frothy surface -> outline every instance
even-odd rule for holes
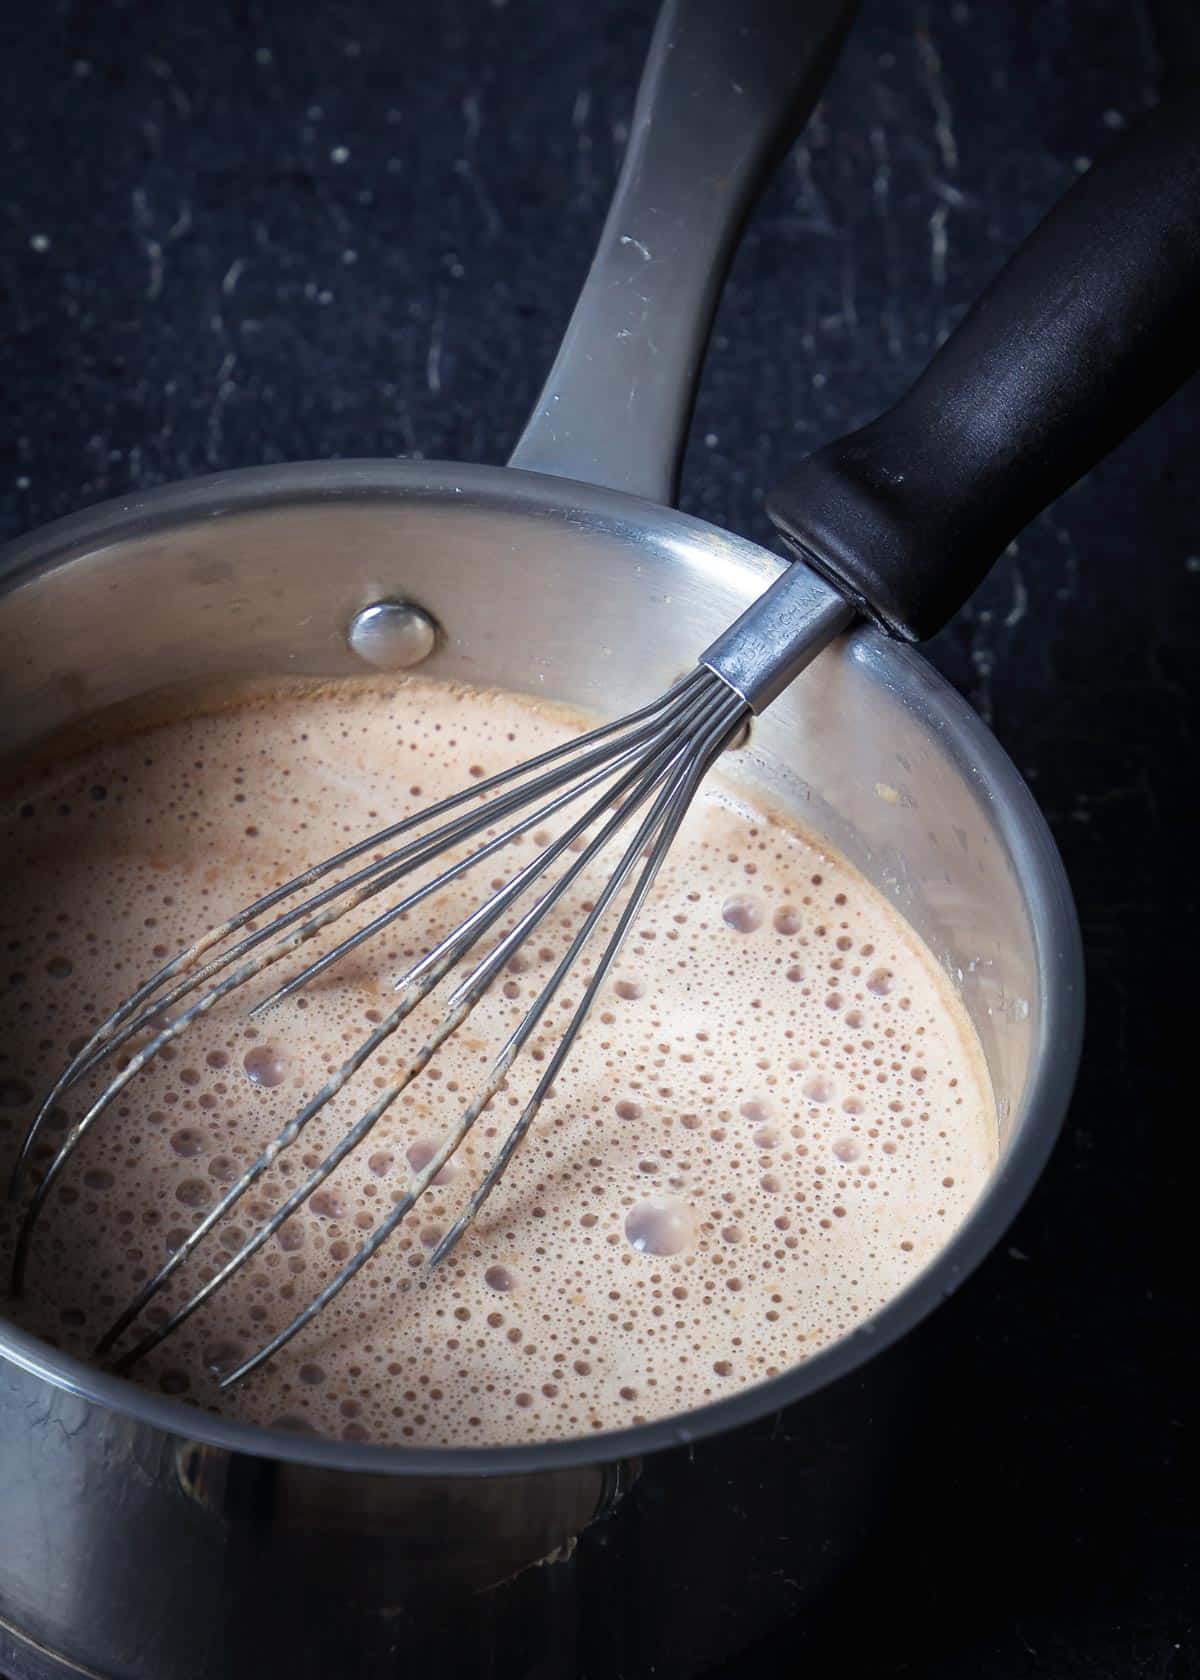
[[[226,1414],[376,1442],[479,1444],[580,1435],[685,1410],[781,1371],[853,1328],[925,1266],[971,1208],[995,1159],[994,1111],[976,1042],[946,979],[901,918],[849,866],[713,780],[697,803],[552,1095],[472,1231],[426,1285],[421,1267],[521,1108],[591,967],[584,962],[467,1142],[389,1242],[328,1310],[268,1366],[226,1395],[212,1381],[280,1328],[340,1267],[423,1167],[567,945],[605,873],[593,870],[360,1147],[236,1278],[138,1369],[138,1380]],[[6,1171],[37,1100],[85,1034],[165,955],[312,860],[567,736],[571,725],[514,697],[411,682],[397,688],[336,688],[187,719],[90,751],[20,789],[0,812],[0,982],[8,997],[0,1066],[0,1168]],[[277,1130],[394,1004],[393,980],[548,838],[538,829],[255,1024],[231,999],[169,1046],[93,1130],[49,1200],[14,1317],[47,1340],[86,1357],[94,1338]],[[160,1301],[179,1305],[285,1197],[415,1053],[439,1014],[443,988],[397,1031],[178,1273]],[[94,1078],[69,1094],[39,1164],[100,1085]],[[16,1219],[0,1205],[0,1264],[7,1275]]]

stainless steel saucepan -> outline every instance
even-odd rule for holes
[[[973,1215],[926,1271],[864,1327],[779,1377],[687,1415],[585,1440],[466,1450],[379,1447],[319,1440],[220,1420],[81,1364],[0,1321],[0,1671],[25,1680],[84,1672],[122,1680],[238,1680],[249,1675],[568,1674],[586,1649],[590,1672],[690,1674],[766,1631],[820,1584],[869,1519],[894,1429],[902,1425],[915,1329],[997,1242],[1042,1170],[1068,1101],[1081,1038],[1082,974],[1075,915],[1056,849],[1023,781],[979,718],[904,641],[864,626],[838,640],[755,727],[743,771],[789,802],[900,909],[953,976],[978,1031],[999,1104],[1000,1165]],[[558,359],[509,467],[376,461],[295,464],[220,475],[87,510],[11,545],[0,560],[0,758],[9,763],[213,690],[364,673],[357,617],[378,602],[415,602],[441,626],[428,675],[524,689],[609,715],[661,690],[782,571],[781,558],[670,507],[692,392],[717,295],[742,217],[766,166],[812,105],[850,16],[849,0],[668,0],[655,35],[613,208]],[[711,1535],[712,1564],[674,1569],[678,1534]],[[739,1500],[756,1511],[752,1534],[730,1527]]]

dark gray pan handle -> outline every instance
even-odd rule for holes
[[[817,99],[855,8],[853,0],[666,0],[659,16],[641,83],[621,174],[594,260],[555,363],[509,465],[573,478],[672,502],[697,379],[717,299],[745,216],[770,166],[799,130]]]
[[[915,642],[934,633],[963,603],[1016,533],[1155,409],[1200,363],[1200,93],[1159,108],[1079,180],[1026,241],[901,401],[867,427],[815,453],[785,480],[767,504],[772,520],[805,560],[892,635]]]

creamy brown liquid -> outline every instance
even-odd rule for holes
[[[450,1259],[431,1277],[422,1265],[521,1109],[600,949],[594,945],[461,1150],[386,1246],[323,1314],[267,1366],[227,1394],[214,1381],[306,1305],[405,1191],[564,951],[607,871],[596,866],[357,1150],[241,1273],[137,1369],[138,1380],[224,1413],[360,1440],[480,1444],[582,1434],[688,1409],[792,1366],[872,1314],[928,1262],[971,1208],[996,1158],[994,1110],[978,1046],[945,976],[903,920],[845,863],[714,779],[698,801],[566,1067],[494,1195]],[[410,683],[296,695],[176,722],[94,749],[23,785],[0,811],[0,983],[8,997],[0,1058],[0,1168],[6,1172],[37,1102],[81,1038],[165,956],[305,864],[568,735],[571,723],[511,696]],[[266,987],[217,1007],[135,1078],[94,1128],[49,1200],[33,1249],[25,1298],[6,1309],[43,1338],[86,1357],[97,1335],[274,1133],[395,1004],[394,979],[546,841],[538,829],[253,1025],[245,1009]],[[394,1034],[177,1274],[143,1324],[186,1299],[290,1192],[410,1059],[439,1015],[445,986]],[[70,1094],[39,1152],[42,1165],[101,1084],[94,1076]],[[17,1216],[0,1206],[0,1264],[7,1275]]]

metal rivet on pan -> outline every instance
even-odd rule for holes
[[[379,669],[393,671],[411,668],[425,660],[434,651],[439,630],[434,619],[419,606],[401,601],[384,601],[364,608],[355,615],[348,630],[347,639],[351,650],[367,663]]]

